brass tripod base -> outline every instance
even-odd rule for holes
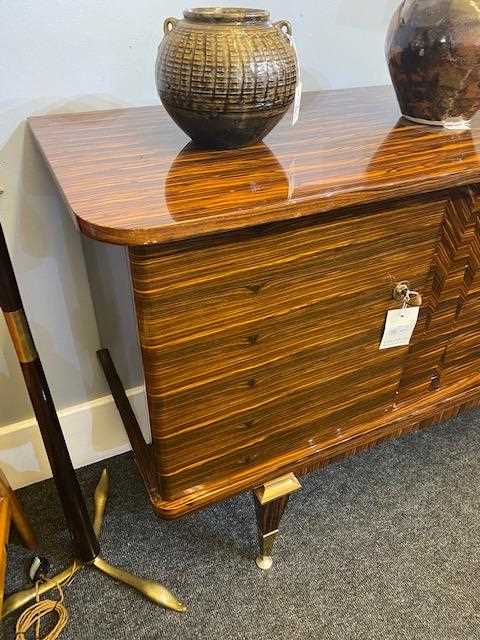
[[[4,601],[2,612],[2,619],[14,611],[26,605],[31,601],[35,600],[37,591],[35,586],[29,588],[13,594]],[[50,590],[55,588],[57,584],[63,585],[81,569],[82,565],[74,561],[71,566],[66,569],[55,576],[47,582],[40,583],[38,587],[38,594],[42,595]]]
[[[93,565],[96,569],[114,579],[130,586],[138,591],[153,602],[162,606],[180,612],[185,612],[186,608],[170,591],[158,583],[147,579],[136,576],[120,568],[114,566],[105,561],[99,555],[93,562]]]
[[[69,567],[47,581],[39,584],[37,593],[41,595],[55,588],[57,584],[64,585],[69,582],[74,575],[82,569],[90,566],[118,581],[130,586],[155,603],[179,612],[186,612],[186,607],[167,589],[158,583],[134,575],[120,568],[113,566],[98,556],[91,563],[83,564],[75,560]],[[94,502],[95,506],[94,527],[97,536],[100,534],[108,492],[109,485],[107,469],[104,469],[95,492]],[[37,590],[34,586],[13,594],[4,601],[1,618],[3,618],[32,601],[36,598]]]

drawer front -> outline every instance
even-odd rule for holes
[[[341,437],[343,430],[375,420],[393,409],[407,346],[380,352],[379,345],[386,311],[397,306],[392,299],[393,284],[406,279],[429,300],[431,289],[431,268],[446,204],[444,196],[378,208],[370,213],[359,211],[277,225],[185,243],[132,249],[130,257],[157,467],[163,497],[169,500],[191,491],[193,487],[221,480],[233,473],[241,473],[305,446],[316,447],[332,435]]]
[[[143,346],[153,348],[200,337],[213,330],[270,317],[309,306],[329,298],[349,296],[355,286],[358,301],[370,292],[390,284],[390,279],[402,278],[410,264],[411,256],[416,256],[413,266],[425,268],[425,260],[431,261],[432,243],[438,239],[439,225],[445,201],[441,199],[432,203],[420,201],[414,211],[408,206],[387,209],[364,215],[338,214],[329,220],[324,215],[315,226],[310,220],[284,224],[268,225],[247,232],[226,234],[219,239],[197,241],[188,245],[180,243],[157,249],[147,247],[131,249],[130,256]]]

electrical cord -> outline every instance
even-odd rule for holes
[[[32,628],[35,627],[35,640],[57,640],[67,624],[69,619],[69,613],[64,604],[64,593],[61,584],[55,582],[52,587],[56,586],[59,592],[60,596],[59,600],[46,599],[41,600],[38,592],[40,580],[36,580],[36,602],[25,610],[18,619],[16,626],[16,640],[27,640],[27,635]],[[40,636],[42,619],[50,614],[57,614],[57,620],[55,626],[43,637]],[[64,582],[68,586],[75,571],[75,565],[73,566],[71,576]]]

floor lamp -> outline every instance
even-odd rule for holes
[[[20,364],[27,389],[41,433],[69,530],[73,539],[77,556],[73,564],[52,579],[39,585],[39,594],[45,593],[58,583],[62,584],[70,579],[72,575],[85,567],[90,566],[111,577],[136,589],[155,603],[177,611],[185,611],[185,607],[163,585],[138,577],[108,563],[100,557],[99,539],[108,492],[108,476],[105,469],[94,494],[95,513],[93,525],[90,519],[87,508],[66,444],[40,358],[37,352],[25,313],[3,231],[0,224],[0,304]],[[33,587],[13,594],[4,601],[2,617],[34,600],[37,590]]]

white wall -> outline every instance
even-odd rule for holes
[[[154,61],[164,18],[171,15],[180,17],[186,1],[138,0],[131,2],[107,0],[0,0],[0,184],[6,192],[0,198],[0,215],[12,254],[25,304],[58,408],[64,408],[105,395],[106,387],[96,363],[95,353],[99,340],[79,237],[68,217],[50,178],[24,127],[25,117],[35,114],[157,103],[154,85]],[[383,45],[387,23],[400,0],[300,0],[287,3],[273,2],[244,2],[245,6],[257,6],[271,10],[272,19],[286,18],[292,22],[302,64],[305,89],[316,89],[389,83],[384,58]],[[0,425],[9,425],[32,415],[16,360],[3,323],[0,318]],[[238,0],[217,3],[227,6],[239,6]],[[209,2],[193,3],[208,6]]]

